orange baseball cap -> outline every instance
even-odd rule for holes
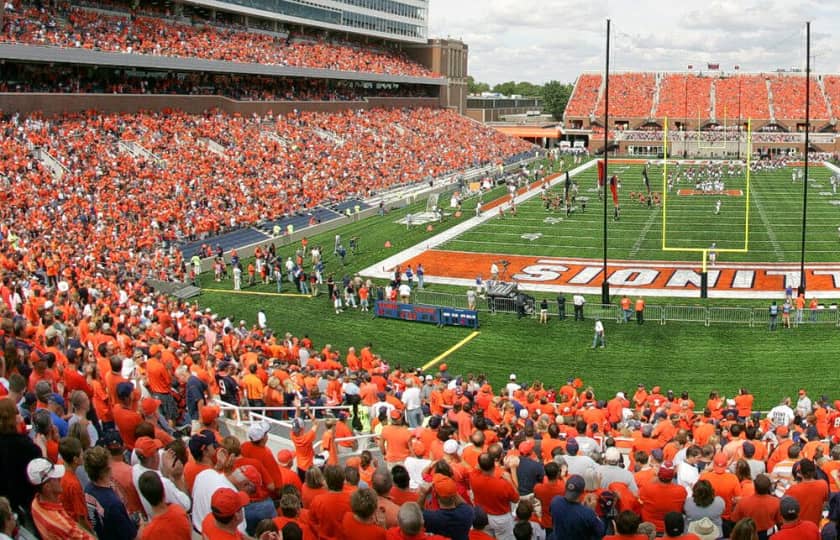
[[[457,493],[457,487],[455,481],[450,477],[440,474],[434,474],[433,485],[438,497],[447,498],[455,496]]]
[[[238,491],[228,488],[220,488],[215,491],[211,498],[211,510],[214,516],[222,518],[234,516],[233,515],[249,503],[250,499],[246,492]]]
[[[140,456],[146,458],[151,456],[163,447],[163,443],[159,440],[144,436],[137,439],[135,443],[135,452]]]
[[[426,448],[424,443],[420,439],[415,439],[412,443],[412,450],[415,455],[420,457],[425,456],[426,452]]]
[[[282,449],[278,451],[277,458],[279,465],[286,467],[290,466],[294,458],[294,454],[290,450],[286,449]]]
[[[728,463],[728,459],[725,454],[719,453],[715,455],[713,462],[715,472],[724,472]]]
[[[158,411],[159,406],[161,405],[161,401],[157,399],[153,398],[144,398],[141,402],[141,409],[144,415],[151,415]]]
[[[206,425],[211,423],[219,417],[220,412],[220,408],[215,406],[202,406],[199,411],[202,424]]]

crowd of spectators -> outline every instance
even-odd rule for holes
[[[4,356],[0,369],[0,494],[0,528],[13,532],[18,518],[47,538],[153,539],[158,535],[188,540],[194,532],[212,540],[243,537],[331,539],[426,538],[425,533],[455,540],[479,539],[610,538],[754,539],[773,529],[776,539],[811,539],[835,537],[840,515],[840,400],[810,396],[803,387],[765,414],[755,411],[755,397],[745,387],[726,395],[712,391],[706,399],[645,384],[607,396],[573,376],[561,382],[521,381],[512,373],[504,386],[494,386],[482,375],[451,374],[444,363],[427,372],[379,357],[372,343],[342,351],[304,336],[274,333],[264,317],[254,326],[151,293],[135,281],[104,270],[111,279],[92,281],[84,274],[32,280],[34,268],[49,273],[52,260],[4,259],[0,327]],[[270,422],[251,422],[242,438],[221,435],[219,401],[230,406],[289,407],[269,414],[292,422],[287,449],[269,451]],[[407,269],[394,279],[412,280]],[[4,238],[2,254],[12,247]]]
[[[660,85],[658,104],[655,116],[659,118],[667,117],[673,119],[680,119],[709,118],[711,114],[711,90],[712,78],[685,73],[686,74],[665,74],[662,79]]]
[[[651,114],[656,84],[656,76],[652,73],[619,73],[610,75],[610,114],[615,117],[638,118],[648,118]],[[605,96],[601,94],[594,112],[597,117],[603,117],[605,106]]]
[[[191,115],[178,112],[126,114],[69,114],[57,118],[11,116],[0,122],[0,182],[3,186],[2,222],[4,236],[15,236],[15,244],[34,258],[62,255],[79,267],[90,267],[111,259],[133,275],[163,277],[173,268],[171,255],[154,250],[173,240],[202,237],[355,197],[365,198],[392,185],[415,182],[483,164],[496,163],[527,150],[530,145],[443,109],[361,109],[332,114],[304,112],[284,116],[244,117],[221,114]],[[36,147],[64,166],[60,180],[32,156]],[[209,139],[224,147],[222,155],[209,151],[202,139]],[[129,143],[139,145],[148,152],[132,155],[124,151]]]
[[[756,119],[769,119],[770,117],[768,89],[764,75],[741,75],[730,78],[719,78],[715,80],[715,118],[722,123],[724,119],[733,120],[749,118]]]
[[[602,81],[602,76],[597,74],[582,74],[578,79],[575,88],[566,108],[565,115],[572,117],[589,116],[594,110],[597,103]]]
[[[272,77],[202,73],[140,73],[129,71],[100,69],[92,70],[84,67],[5,64],[0,67],[0,92],[96,93],[135,94],[219,95],[239,100],[262,101],[339,101],[359,100],[368,97],[432,97],[428,94],[438,88],[394,83]]]
[[[772,93],[774,117],[784,119],[804,119],[806,115],[806,104],[804,87],[806,82],[803,76],[776,75],[770,77],[770,89]],[[810,120],[826,120],[830,118],[825,97],[816,79],[812,78],[810,86]]]
[[[141,15],[109,15],[81,8],[71,7],[59,17],[57,12],[25,5],[5,13],[0,42],[22,43],[135,54],[191,58],[348,71],[424,77],[439,77],[400,52],[375,49],[351,43],[324,39],[288,38],[203,24],[190,25],[164,18]]]

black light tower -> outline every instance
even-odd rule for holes
[[[804,171],[803,192],[802,228],[801,247],[800,274],[800,284],[798,288],[799,294],[805,294],[806,290],[805,260],[806,252],[806,225],[809,172],[809,144],[810,122],[810,20],[806,24],[806,90],[805,127]]]
[[[606,50],[605,73],[605,102],[604,125],[604,174],[602,191],[603,193],[603,268],[602,295],[601,304],[610,304],[610,293],[608,279],[607,248],[607,195],[608,173],[608,151],[609,113],[609,68],[610,46],[610,19],[606,20]]]

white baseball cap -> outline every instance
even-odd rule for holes
[[[133,358],[126,358],[123,362],[121,370],[121,376],[126,379],[131,378],[135,371],[136,365]]]
[[[457,441],[450,439],[445,442],[443,446],[443,451],[447,454],[457,454],[459,447],[459,445]]]
[[[65,473],[65,467],[62,465],[56,465],[45,459],[41,458],[36,458],[27,464],[27,475],[30,483],[35,486],[42,485],[51,479],[59,479],[63,477]]]
[[[266,421],[261,421],[251,425],[247,432],[248,438],[253,442],[260,441],[270,431],[271,425]]]
[[[621,461],[621,454],[617,447],[610,447],[606,449],[604,457],[606,462],[613,463],[617,463]]]
[[[511,375],[510,373],[509,379],[512,380],[516,380],[516,375],[512,373]]]

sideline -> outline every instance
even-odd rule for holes
[[[262,296],[288,297],[299,298],[312,298],[312,295],[296,293],[278,293],[255,291],[241,291],[210,288],[206,289],[202,289],[202,294],[206,292],[215,292],[227,294]]]
[[[480,331],[475,331],[450,348],[422,366],[422,370],[426,370],[435,365],[465,345],[479,335]]]

